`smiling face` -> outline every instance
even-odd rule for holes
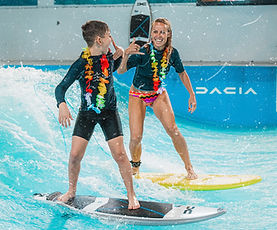
[[[161,22],[154,22],[152,26],[151,33],[151,40],[155,48],[159,50],[163,50],[167,44],[168,38],[171,36],[168,25],[165,24]]]

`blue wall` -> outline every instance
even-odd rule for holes
[[[90,5],[105,4],[134,4],[135,0],[54,0],[54,4],[57,5],[81,5],[86,4]],[[34,6],[38,5],[38,0],[0,0],[0,6]],[[148,0],[149,3],[181,3],[196,2],[196,0]]]
[[[37,2],[39,1],[35,0],[0,0],[0,6],[33,6],[37,5]]]
[[[176,117],[177,116],[190,120],[202,123],[225,127],[258,128],[277,126],[276,95],[276,83],[277,67],[231,66],[186,66],[186,70],[191,80],[197,99],[197,110],[192,114],[188,113],[188,92],[175,72],[172,68],[166,80],[167,88]],[[123,75],[117,76],[118,80],[127,84],[131,85],[132,78],[134,70],[131,70]]]
[[[75,5],[84,4],[132,4],[136,1],[134,0],[55,0],[55,4],[60,5],[64,5],[77,4]],[[148,0],[149,3],[183,3],[192,2],[196,2],[196,0]]]
[[[184,66],[191,80],[196,95],[197,103],[197,110],[192,115],[188,111],[188,101],[189,95],[186,89],[183,85],[178,75],[172,67],[166,79],[167,88],[175,115],[194,122],[227,128],[245,128],[249,129],[277,127],[277,67],[269,66],[261,66],[257,67],[253,66]],[[115,71],[114,75],[120,83],[124,83],[129,86],[131,86],[135,69],[134,68],[119,76]],[[44,71],[60,69],[67,69],[71,66],[52,66],[37,66],[31,65],[31,67],[41,69]]]

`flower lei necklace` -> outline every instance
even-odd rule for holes
[[[166,74],[165,72],[168,65],[167,57],[168,53],[168,48],[165,49],[162,56],[161,63],[161,67],[159,75],[158,74],[158,61],[155,56],[156,50],[154,50],[153,45],[154,44],[150,43],[150,54],[151,64],[153,75],[153,89],[156,91],[158,91],[160,82],[162,83],[162,86],[165,86],[164,79],[166,78]]]
[[[99,80],[100,81],[98,87],[99,92],[96,97],[96,103],[94,106],[91,101],[92,91],[93,91],[90,87],[94,72],[92,69],[93,67],[93,63],[92,59],[88,58],[91,56],[89,48],[87,48],[83,51],[82,58],[84,59],[89,63],[85,65],[86,72],[85,70],[85,79],[87,79],[86,84],[86,93],[85,98],[87,102],[87,108],[88,110],[92,109],[93,110],[98,114],[102,111],[99,109],[103,109],[105,106],[105,100],[104,95],[107,93],[106,84],[110,82],[104,78],[100,77]],[[104,77],[108,77],[109,75],[108,69],[109,65],[106,55],[102,55],[101,60],[100,58],[102,72],[104,76]]]

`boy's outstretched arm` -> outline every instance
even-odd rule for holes
[[[127,63],[129,56],[129,55],[134,54],[144,55],[144,53],[140,52],[139,53],[140,47],[140,46],[136,44],[135,43],[135,38],[133,38],[133,42],[130,44],[128,48],[124,50],[123,57],[120,65],[118,69],[117,68],[117,73],[120,74],[122,74],[126,72],[127,70]]]

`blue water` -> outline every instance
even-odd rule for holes
[[[216,191],[181,191],[165,188],[147,181],[135,181],[135,187],[138,198],[146,200],[203,206],[222,207],[228,210],[226,214],[217,218],[202,222],[184,225],[157,227],[141,226],[104,222],[81,214],[70,212],[65,208],[38,202],[32,199],[32,194],[36,192],[43,193],[57,191],[65,192],[67,188],[67,164],[71,141],[72,126],[67,129],[61,128],[57,121],[58,113],[54,96],[54,89],[66,72],[67,67],[59,69],[24,67],[16,68],[12,67],[6,68],[0,67],[0,144],[1,152],[0,175],[0,229],[133,229],[276,229],[277,199],[277,140],[276,129],[256,131],[245,131],[215,129],[190,123],[177,117],[177,125],[187,140],[193,165],[197,173],[222,174],[254,174],[262,176],[263,180],[257,184],[237,189]],[[101,130],[98,126],[88,146],[86,154],[83,160],[78,186],[78,194],[86,194],[107,197],[126,197],[126,193],[115,162],[111,158]],[[149,108],[147,113],[143,143],[143,150],[141,170],[147,172],[184,172],[184,167],[174,149],[169,138]],[[125,137],[124,142],[127,147],[129,137],[127,104],[128,86],[115,81],[115,85],[118,97],[119,110],[122,120]],[[72,106],[71,111],[75,119],[79,102],[79,88],[77,82],[68,91],[66,95],[68,103]]]

